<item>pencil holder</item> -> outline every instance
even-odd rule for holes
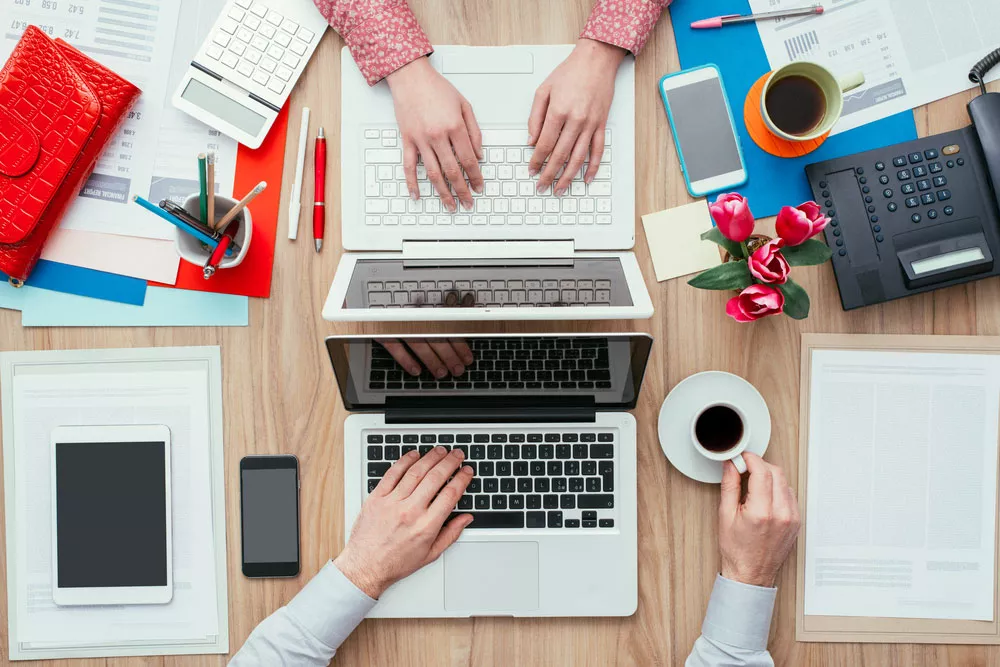
[[[219,269],[235,268],[241,264],[247,254],[252,238],[253,226],[250,208],[246,207],[236,218],[240,225],[233,241],[240,247],[239,252],[223,258],[219,265]],[[212,249],[191,235],[177,229],[175,233],[175,248],[182,259],[203,268],[211,257]],[[215,211],[216,219],[220,219],[239,202],[229,197],[215,195]],[[196,193],[189,196],[184,202],[183,208],[197,218],[200,214],[200,195]]]

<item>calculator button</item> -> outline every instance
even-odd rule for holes
[[[284,55],[284,50],[276,45],[272,44],[266,51],[267,55],[276,61],[280,61]]]
[[[938,173],[942,171],[942,167],[940,162],[933,162],[928,165],[930,173]]]
[[[913,168],[912,172],[914,177],[922,177],[927,175],[927,169],[924,165],[920,165]]]
[[[238,22],[228,17],[223,19],[219,23],[219,28],[223,31],[231,35],[234,34],[239,26]]]
[[[933,204],[935,200],[933,193],[926,193],[921,196],[921,202],[926,205]]]
[[[260,2],[256,2],[250,7],[250,11],[254,14],[263,19],[267,14],[268,10],[267,6]]]
[[[259,35],[254,35],[249,44],[259,51],[263,52],[266,51],[269,45],[266,39],[265,39]]]
[[[887,175],[884,174],[879,177],[879,182],[882,184],[888,184],[890,179]]]
[[[915,192],[915,186],[911,183],[906,183],[901,186],[901,192],[904,194],[911,194]]]
[[[285,89],[285,84],[280,80],[276,78],[272,78],[268,85],[268,89],[277,94],[281,95]]]
[[[944,214],[949,216],[953,214],[954,210],[952,206],[945,206],[943,210]]]
[[[919,206],[919,199],[916,197],[908,197],[905,201],[905,205],[909,208],[911,208]]]
[[[261,24],[261,20],[256,16],[252,14],[247,14],[243,21],[244,25],[251,30],[257,30]]]
[[[938,158],[938,151],[935,149],[928,149],[924,151],[924,155],[927,160],[932,160]]]
[[[911,172],[906,169],[902,169],[897,172],[897,177],[899,181],[907,180],[911,178]]]
[[[252,4],[252,0],[234,0],[235,4],[244,9],[248,9]]]
[[[280,32],[275,36],[274,40],[279,46],[283,47],[287,47],[291,42],[291,38],[286,32]]]
[[[885,168],[885,163],[881,161],[877,161],[875,165],[875,169],[878,171],[883,171]]]
[[[278,66],[277,70],[275,73],[276,76],[287,82],[291,79],[294,73],[291,69],[283,66]]]
[[[227,14],[229,18],[233,19],[234,21],[239,22],[243,21],[246,15],[246,11],[238,7],[232,7]]]
[[[919,223],[921,220],[921,215],[918,213],[913,213],[911,217],[911,221],[914,223]]]
[[[239,62],[239,58],[230,52],[227,52],[221,56],[221,62],[225,65],[230,68],[235,68]]]
[[[267,72],[273,74],[277,66],[276,62],[268,57],[264,56],[260,61],[259,66]]]
[[[216,60],[218,60],[222,56],[223,52],[222,48],[216,44],[211,44],[206,48],[206,52],[208,56]]]
[[[253,40],[254,34],[251,30],[241,27],[236,33],[236,38],[242,42],[248,44]]]
[[[266,16],[266,20],[275,26],[279,26],[282,22],[284,18],[280,13],[272,9]]]
[[[229,45],[229,50],[233,52],[238,56],[242,56],[246,50],[246,45],[239,41],[234,41]]]
[[[231,40],[231,36],[223,32],[219,32],[213,37],[213,41],[217,44],[223,47],[227,47]]]
[[[291,53],[286,53],[282,61],[282,63],[293,69],[297,68],[301,62],[299,58]]]
[[[950,190],[945,189],[937,192],[937,199],[940,201],[944,201],[950,199],[951,195]]]
[[[252,63],[256,65],[260,60],[262,56],[261,52],[251,47],[247,49],[245,55],[244,53],[244,58],[248,60]]]
[[[292,52],[299,56],[303,56],[307,50],[307,45],[301,41],[296,38],[289,47]]]
[[[276,34],[276,28],[268,23],[264,23],[260,28],[259,31],[265,38],[270,40],[274,38]]]
[[[252,76],[252,80],[262,86],[266,86],[269,81],[271,77],[264,72],[258,69]]]
[[[946,185],[947,181],[946,177],[942,176],[937,176],[933,178],[933,185],[936,187],[942,187]]]
[[[923,191],[930,189],[931,186],[929,181],[925,179],[921,179],[916,183],[918,190]]]
[[[891,212],[895,212],[897,210],[898,206],[895,202],[891,202],[887,205],[887,209]]]
[[[914,152],[909,154],[908,159],[911,164],[915,164],[920,162],[924,159],[920,152]]]
[[[299,28],[299,24],[292,20],[286,18],[281,24],[281,30],[291,35],[295,35]]]
[[[299,28],[299,29],[296,35],[301,39],[307,43],[311,42],[315,36],[315,33],[303,26]]]
[[[893,165],[897,167],[902,167],[907,164],[905,156],[898,156],[893,158]]]
[[[888,199],[892,197],[893,195],[893,191],[894,190],[886,188],[888,189],[883,190],[883,196]]]
[[[376,129],[365,129],[365,139],[379,139],[379,131]]]
[[[927,217],[930,219],[935,219],[939,216],[938,215],[937,211],[934,209],[929,209],[927,212]]]
[[[249,77],[254,73],[254,67],[246,61],[240,61],[235,70],[244,76]]]

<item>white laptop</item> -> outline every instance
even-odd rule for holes
[[[348,532],[365,499],[394,461],[412,448],[424,453],[437,445],[463,449],[476,475],[455,511],[473,513],[474,521],[440,559],[386,590],[369,617],[566,616],[628,616],[637,606],[636,425],[628,410],[635,407],[653,339],[641,334],[463,335],[476,360],[462,376],[436,380],[428,373],[416,378],[408,376],[376,339],[368,337],[329,337],[325,341],[345,406],[352,413],[345,422],[345,519]],[[403,336],[402,342],[435,338]]]
[[[438,46],[430,61],[471,102],[483,134],[484,194],[474,194],[475,210],[448,213],[434,192],[422,166],[417,168],[421,199],[409,200],[402,164],[402,148],[389,89],[384,82],[369,88],[346,48],[342,53],[342,232],[344,249],[373,252],[343,254],[323,311],[324,318],[334,321],[397,320],[623,319],[651,317],[653,307],[631,248],[635,233],[634,134],[634,59],[626,57],[616,77],[616,91],[606,130],[606,147],[596,179],[587,186],[579,173],[564,197],[534,191],[537,178],[528,176],[527,118],[536,89],[570,52],[572,46],[519,46],[497,47]]]

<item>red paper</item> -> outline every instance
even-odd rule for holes
[[[254,229],[250,247],[244,260],[237,268],[219,270],[207,281],[203,276],[203,268],[181,260],[176,285],[160,285],[166,287],[266,298],[270,295],[279,211],[284,157],[288,120],[287,104],[277,118],[260,148],[253,150],[241,145],[238,149],[234,189],[234,198],[240,199],[262,180],[267,182],[267,188],[248,205],[252,213]]]

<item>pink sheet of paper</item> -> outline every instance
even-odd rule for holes
[[[48,260],[170,285],[176,284],[180,259],[174,247],[174,241],[115,235],[75,230],[55,229],[43,248],[42,258]]]

